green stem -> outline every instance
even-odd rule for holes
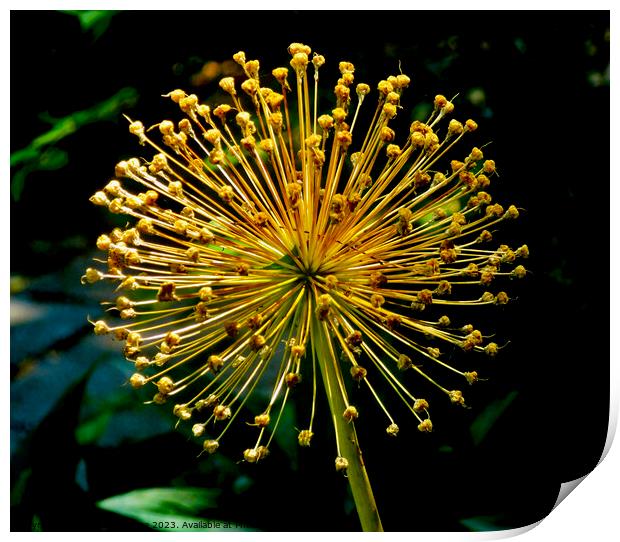
[[[340,455],[348,461],[348,466],[346,472],[363,531],[368,532],[383,532],[381,521],[356,434],[354,423],[348,422],[342,417],[347,406],[346,399],[340,391],[339,381],[342,377],[338,363],[326,334],[327,328],[317,323],[314,326],[313,340],[316,345],[312,353],[317,356],[323,380],[327,393],[330,409],[336,431]]]

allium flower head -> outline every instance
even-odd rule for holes
[[[404,115],[401,99],[411,80],[404,74],[391,76],[374,87],[355,83],[354,64],[341,62],[331,111],[318,110],[327,92],[318,85],[325,59],[300,43],[289,46],[290,66],[263,73],[257,60],[248,60],[242,51],[233,56],[246,75],[242,81],[226,76],[219,85],[230,97],[215,108],[201,103],[197,96],[177,89],[167,95],[181,109],[181,121],[164,120],[147,129],[140,121],[130,121],[129,129],[150,154],[118,163],[114,178],[90,200],[130,219],[130,227],[99,236],[96,246],[105,253],[101,270],[87,269],[84,282],[117,281],[119,295],[110,305],[111,320],[94,322],[96,334],[110,334],[124,343],[124,355],[135,367],[130,386],[152,390],[152,403],[169,403],[175,416],[188,423],[209,454],[216,451],[226,430],[238,419],[255,427],[256,437],[242,454],[248,463],[264,459],[286,403],[293,394],[313,407],[298,437],[300,446],[309,446],[313,438],[315,401],[327,393],[336,432],[336,469],[348,469],[349,461],[343,429],[376,405],[384,414],[386,435],[399,434],[395,406],[401,401],[419,431],[432,431],[429,405],[433,399],[418,396],[415,384],[425,380],[436,386],[438,399],[464,406],[462,387],[478,380],[476,356],[463,356],[469,367],[458,367],[445,359],[445,351],[452,348],[494,357],[499,347],[471,324],[451,322],[450,308],[507,303],[509,295],[495,288],[496,278],[525,276],[526,270],[516,263],[529,249],[492,245],[493,231],[503,221],[518,217],[518,208],[493,202],[489,190],[497,169],[478,147],[455,157],[453,147],[477,129],[476,122],[450,119],[455,106],[440,94],[427,121],[413,121],[407,133],[399,134],[390,126],[397,115]],[[244,405],[259,384],[272,390],[261,411],[250,414]],[[358,410],[349,397],[365,394],[373,400]],[[399,414],[399,424],[409,429],[409,419]],[[370,108],[367,122],[362,122],[362,108]]]

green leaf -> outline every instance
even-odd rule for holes
[[[105,10],[60,10],[64,13],[76,16],[78,19],[83,32],[92,31],[94,39],[99,38],[105,31],[109,25],[113,16],[117,13],[117,11]]]
[[[59,119],[53,119],[43,113],[42,118],[52,125],[50,129],[37,137],[25,148],[16,151],[10,155],[10,168],[17,168],[12,177],[11,186],[12,195],[15,200],[19,200],[27,178],[32,172],[43,170],[56,170],[65,166],[68,162],[69,158],[66,152],[52,146],[76,132],[80,128],[85,125],[117,117],[120,110],[127,106],[132,106],[138,100],[138,93],[134,88],[128,87],[120,90],[116,94],[86,110],[79,111]]]
[[[475,517],[467,518],[460,520],[460,523],[471,531],[479,532],[504,530],[506,527],[499,526],[502,518],[499,516],[477,516]]]
[[[471,435],[475,445],[479,445],[484,439],[495,423],[517,396],[519,392],[513,391],[502,399],[497,400],[488,405],[488,407],[472,422],[470,429]]]
[[[106,411],[98,415],[79,425],[76,431],[76,438],[79,444],[82,446],[95,443],[104,433],[112,416],[112,412]]]
[[[297,464],[298,442],[296,432],[292,430],[297,424],[296,410],[294,404],[288,402],[282,411],[278,423],[278,430],[274,433],[273,437],[278,445],[287,455],[293,467],[295,469]]]
[[[214,508],[221,490],[190,487],[178,488],[153,488],[137,490],[97,502],[98,507],[136,520],[155,530],[162,531],[190,531],[194,532],[203,531],[237,531],[248,530],[247,526],[233,522],[204,518],[203,511]]]

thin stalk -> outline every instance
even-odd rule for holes
[[[312,339],[314,343],[313,354],[317,359],[326,391],[337,438],[338,453],[348,461],[346,473],[363,531],[368,532],[384,532],[369,478],[366,470],[356,433],[354,423],[347,422],[343,417],[343,413],[347,407],[346,398],[341,392],[340,383],[342,379],[338,362],[331,349],[329,342],[326,338],[327,328],[314,320],[313,325],[313,332]]]

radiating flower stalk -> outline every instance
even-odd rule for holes
[[[167,95],[185,114],[178,124],[166,119],[149,128],[130,119],[129,130],[151,153],[148,158],[132,158],[117,164],[114,178],[90,200],[133,219],[132,226],[99,236],[96,246],[108,256],[98,260],[105,270],[88,268],[82,282],[117,281],[119,297],[107,305],[114,321],[94,321],[95,334],[110,334],[124,344],[124,355],[135,367],[130,386],[152,390],[152,404],[171,403],[174,415],[188,423],[208,454],[215,453],[230,426],[239,418],[255,427],[256,436],[241,456],[250,464],[265,459],[287,401],[294,395],[312,407],[298,438],[300,446],[310,446],[314,433],[316,396],[327,394],[336,437],[335,469],[347,475],[364,531],[382,528],[355,431],[359,411],[349,398],[368,395],[385,417],[384,438],[397,437],[397,404],[402,403],[422,433],[432,431],[429,402],[415,393],[416,382],[429,381],[448,402],[465,406],[461,385],[443,387],[441,377],[470,385],[478,380],[477,370],[462,370],[445,361],[444,347],[494,357],[500,347],[471,324],[453,324],[447,314],[451,308],[506,304],[509,295],[493,289],[496,279],[525,277],[526,269],[515,261],[528,256],[527,246],[489,248],[496,226],[519,215],[517,208],[494,203],[487,191],[497,170],[476,146],[459,160],[448,157],[454,146],[478,127],[475,121],[447,120],[455,106],[441,94],[435,98],[433,112],[426,122],[413,121],[407,134],[399,137],[390,125],[401,110],[401,96],[411,81],[404,73],[386,78],[373,90],[365,83],[354,85],[354,65],[340,61],[334,108],[327,114],[319,114],[319,74],[326,59],[297,42],[289,47],[291,69],[281,67],[259,77],[259,62],[240,52],[232,56],[246,75],[242,82],[228,76],[219,81],[228,101],[213,108],[200,102],[196,96],[177,89]],[[252,417],[244,406],[259,384],[272,390],[262,409]],[[362,127],[361,107],[375,108]]]

